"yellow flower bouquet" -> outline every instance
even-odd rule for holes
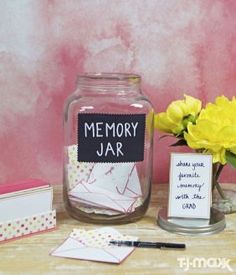
[[[236,98],[234,97],[230,100],[224,96],[220,96],[216,98],[214,103],[208,103],[203,109],[201,101],[193,97],[184,94],[185,98],[186,99],[174,101],[168,106],[166,112],[162,112],[155,115],[155,128],[179,139],[171,146],[185,145],[199,152],[212,154],[213,158],[213,180],[212,189],[218,188],[217,189],[222,199],[226,199],[223,191],[218,182],[219,176],[223,168],[227,163],[236,168]]]

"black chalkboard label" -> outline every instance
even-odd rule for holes
[[[144,148],[145,126],[145,114],[100,114],[96,113],[92,114],[84,114],[78,113],[78,161],[89,162],[132,162],[143,161],[144,157]]]

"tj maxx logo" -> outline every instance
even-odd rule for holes
[[[178,257],[177,260],[179,263],[179,267],[183,269],[185,271],[187,271],[193,268],[193,269],[202,268],[213,268],[226,269],[231,272],[233,272],[233,271],[230,265],[230,259],[226,258],[218,258],[212,257],[208,258],[202,257]]]

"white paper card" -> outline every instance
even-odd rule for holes
[[[89,169],[89,173],[85,168],[78,173],[72,173],[68,167],[70,181],[73,177],[73,187],[69,193],[70,199],[79,202],[83,203],[87,202],[88,205],[95,206],[116,211],[125,213],[134,211],[141,203],[140,198],[142,197],[142,193],[138,175],[135,163],[94,163]]]
[[[120,247],[115,245],[111,245],[109,241],[114,240],[136,241],[139,238],[132,236],[124,235],[115,229],[110,227],[103,227],[98,229],[92,230],[74,229],[70,234],[68,238],[57,248],[50,254],[53,256],[86,260],[101,262],[115,263],[120,264],[124,259],[128,257],[130,253],[134,251],[134,247]]]
[[[51,211],[52,209],[53,191],[52,187],[44,187],[46,188],[31,189],[14,192],[6,194],[0,196],[0,222],[5,222],[9,220],[20,219],[25,217],[34,215],[39,213]]]
[[[194,154],[186,153],[171,153],[170,176],[169,200],[168,211],[168,217],[189,218],[209,219],[210,217],[211,196],[212,168],[212,156],[210,155],[192,153]]]

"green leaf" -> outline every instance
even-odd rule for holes
[[[225,153],[227,163],[231,164],[235,169],[236,167],[236,154],[231,153],[233,152],[227,151],[226,150],[226,155]]]
[[[187,144],[186,140],[184,139],[179,139],[177,142],[169,146],[172,146],[170,147],[181,146],[186,146]]]

